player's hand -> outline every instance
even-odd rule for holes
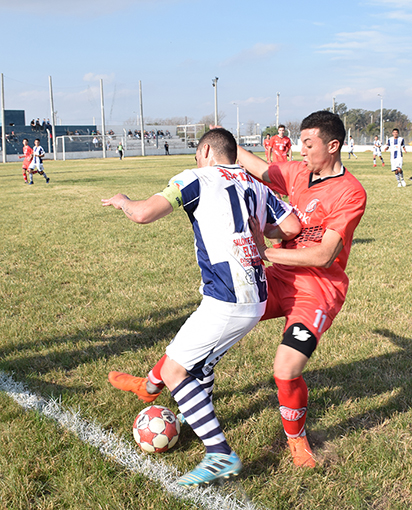
[[[123,206],[126,201],[131,200],[125,195],[120,193],[116,195],[109,199],[102,199],[102,205],[105,206],[112,206],[119,210],[122,209]]]
[[[249,220],[249,227],[256,245],[260,254],[261,258],[264,258],[264,252],[267,248],[264,238],[263,232],[262,231],[260,227],[260,224],[256,218],[250,215]]]

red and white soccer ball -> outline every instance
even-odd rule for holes
[[[180,431],[180,423],[174,413],[168,408],[156,405],[152,405],[142,410],[137,416],[133,425],[133,433],[135,441],[143,451],[150,453],[159,453],[164,452],[172,448],[176,443],[179,437]]]

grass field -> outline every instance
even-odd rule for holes
[[[162,189],[172,175],[194,166],[193,155],[44,163],[51,184],[36,175],[34,186],[24,185],[19,163],[0,165],[1,206],[0,370],[23,384],[33,394],[57,400],[62,407],[80,413],[81,417],[132,443],[132,425],[135,417],[146,405],[131,394],[116,391],[106,380],[109,370],[120,370],[145,375],[199,301],[199,272],[194,256],[191,226],[182,210],[150,226],[132,224],[121,212],[101,206],[100,200],[121,191],[133,198],[144,198]],[[412,159],[408,153],[404,162],[407,188],[398,188],[388,166],[373,168],[370,152],[354,160],[343,159],[368,192],[368,208],[355,236],[347,270],[351,283],[346,304],[330,330],[324,335],[304,374],[310,391],[307,432],[320,466],[312,470],[296,470],[292,465],[280,419],[271,363],[282,333],[282,319],[262,323],[226,355],[216,369],[215,407],[229,442],[241,458],[245,469],[237,480],[216,487],[219,493],[237,498],[240,504],[273,509],[412,509],[412,263],[411,209],[412,193]],[[4,392],[0,392],[0,509],[202,509],[201,502],[182,499],[143,475],[129,471],[41,413],[25,410]],[[203,457],[203,447],[191,431],[185,427],[176,448],[156,459],[182,472],[194,467]],[[156,402],[178,412],[174,401],[166,390]]]

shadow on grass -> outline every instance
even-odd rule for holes
[[[316,420],[324,416],[331,406],[340,406],[346,402],[357,401],[357,407],[366,410],[348,418],[344,417],[336,425],[326,428],[321,434],[317,434],[316,443],[320,445],[325,441],[330,440],[352,431],[370,429],[382,423],[382,421],[396,413],[409,411],[412,403],[412,338],[401,337],[388,330],[374,330],[374,333],[384,336],[401,349],[396,352],[386,354],[328,368],[306,372],[305,377],[309,387],[325,388],[320,397],[310,402],[310,419]],[[370,401],[360,402],[364,399],[380,398],[382,405],[371,405]]]
[[[150,316],[127,318],[118,323],[105,324],[96,328],[85,330],[80,330],[69,336],[55,337],[44,339],[39,343],[35,340],[20,343],[16,345],[0,347],[0,370],[14,374],[15,378],[24,383],[30,382],[30,387],[42,391],[46,390],[48,394],[59,394],[63,392],[78,393],[84,393],[93,390],[85,385],[72,386],[68,387],[57,383],[46,383],[42,380],[42,376],[56,370],[61,370],[69,372],[84,364],[89,364],[101,359],[107,359],[113,356],[117,356],[128,351],[137,351],[150,348],[158,342],[172,339],[196,306],[197,302],[187,302],[184,306],[177,308],[164,308],[160,310],[151,312]],[[130,333],[119,335],[111,332],[118,330],[130,330]],[[83,344],[81,348],[75,348],[79,343]],[[12,357],[14,352],[18,352],[17,357]],[[168,319],[172,314],[174,319]],[[175,317],[178,312],[179,316]]]
[[[323,448],[326,442],[356,431],[369,430],[380,425],[386,419],[396,414],[409,411],[412,404],[412,338],[399,336],[389,330],[374,330],[374,333],[386,338],[399,347],[399,351],[322,369],[308,370],[303,374],[310,390],[315,390],[309,398],[308,417],[310,443],[316,448]],[[272,408],[274,413],[278,413],[277,391],[272,379],[243,387],[242,392],[253,394],[264,386],[273,387],[273,394],[264,400],[255,398],[252,404],[236,415],[220,420],[222,427],[227,430],[266,408]],[[287,445],[286,438],[282,428],[274,438],[271,445],[264,450],[258,460],[245,464],[245,470],[252,475],[257,475],[277,466]],[[335,417],[334,424],[320,431],[310,433],[310,425],[325,417],[331,408],[335,408]],[[216,400],[229,393],[217,391],[215,395]],[[352,406],[347,414],[342,405],[346,402]],[[352,404],[361,411],[354,414]],[[370,399],[380,400],[381,404],[372,403]],[[342,408],[340,415],[336,415],[336,409]]]

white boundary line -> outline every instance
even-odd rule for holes
[[[98,449],[102,455],[116,462],[131,472],[139,473],[162,486],[167,492],[180,499],[191,501],[204,507],[208,510],[258,510],[251,502],[242,502],[230,495],[225,496],[213,487],[207,487],[185,488],[178,485],[176,481],[178,474],[176,469],[167,465],[151,456],[141,454],[128,442],[118,437],[112,432],[105,431],[96,423],[90,423],[82,419],[79,412],[74,412],[70,410],[64,410],[59,402],[54,399],[47,400],[30,393],[24,386],[5,373],[0,371],[0,388],[26,410],[34,410],[48,418],[53,419],[65,429],[73,433],[82,441]]]

